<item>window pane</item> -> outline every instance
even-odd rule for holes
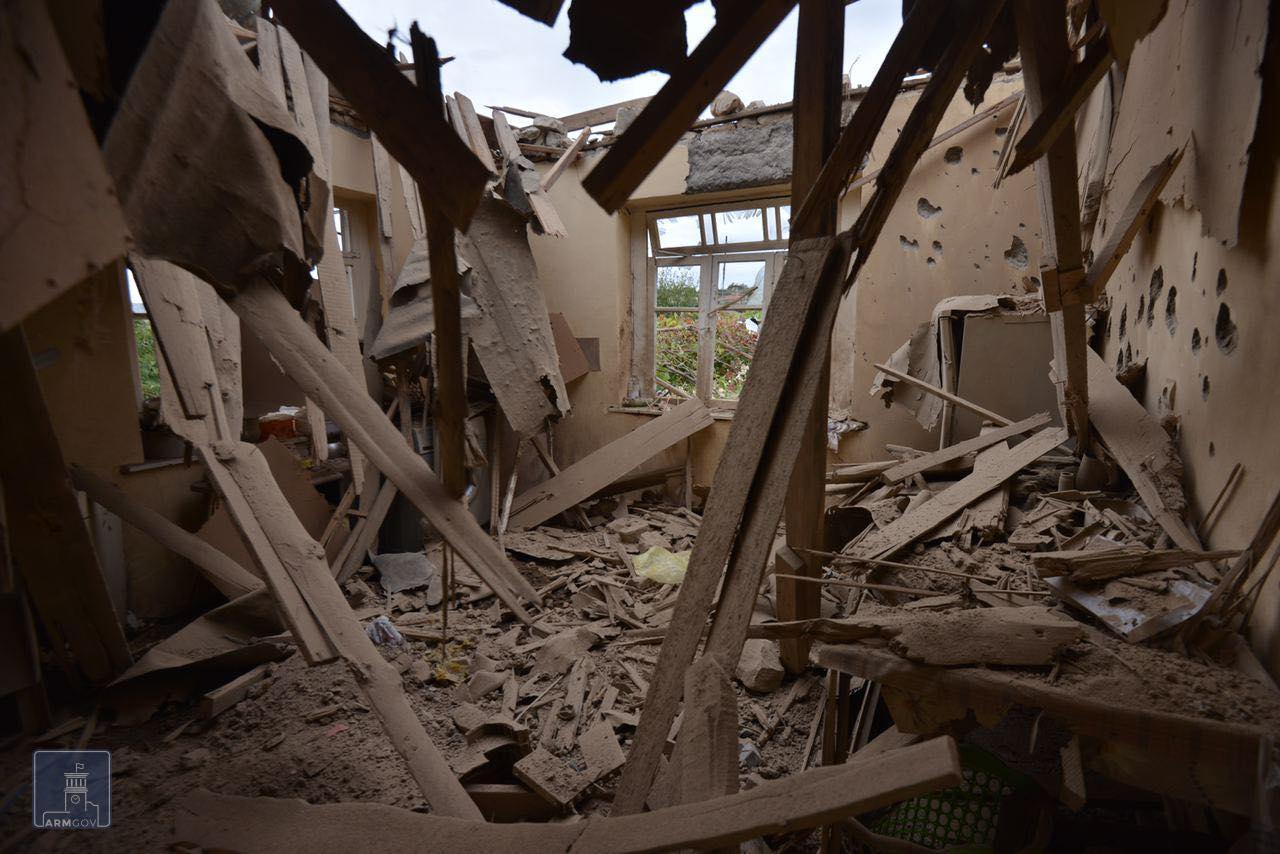
[[[697,246],[702,243],[697,215],[684,216],[658,219],[656,224],[661,247]]]
[[[718,242],[724,244],[761,241],[763,239],[762,212],[758,207],[744,210],[716,212],[716,219]]]
[[[782,239],[788,239],[790,234],[790,214],[791,210],[790,205],[784,205],[779,207],[781,221]]]
[[[724,400],[737,400],[740,394],[752,361],[759,335],[761,320],[759,311],[736,311],[731,310],[717,312],[713,386],[712,398]]]
[[[343,209],[335,207],[333,210],[333,217],[335,233],[338,239],[339,250],[345,252],[350,251],[347,241],[344,225],[344,216],[345,212]]]
[[[656,313],[655,356],[656,393],[658,397],[680,397],[671,388],[679,389],[692,398],[696,392],[698,339],[697,322],[697,312],[662,312]]]
[[[771,207],[766,210],[766,215],[765,215],[767,231],[767,239],[772,240],[778,239],[778,213],[776,207]]]
[[[715,300],[715,305],[720,305],[739,297],[743,298],[734,304],[734,308],[758,307],[763,305],[765,268],[767,264],[762,260],[723,262],[718,265]]]
[[[700,265],[673,265],[656,267],[656,307],[661,308],[697,308],[699,304]]]

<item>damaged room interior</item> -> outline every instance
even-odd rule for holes
[[[1265,330],[1280,305],[1280,5],[1255,0],[554,0],[362,0],[5,0],[0,14],[0,733],[0,851],[420,851],[1063,852],[1280,851],[1280,441],[1280,335]]]

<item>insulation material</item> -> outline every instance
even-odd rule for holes
[[[518,434],[529,435],[541,429],[547,418],[558,418],[569,410],[569,400],[560,371],[553,335],[533,256],[528,243],[526,220],[499,202],[486,196],[479,204],[469,232],[459,239],[459,254],[471,264],[470,288],[482,314],[464,324],[487,378],[510,425]]]
[[[1136,44],[1126,78],[1113,138],[1100,226],[1104,232],[1119,225],[1118,219],[1151,166],[1186,144],[1189,151],[1159,198],[1167,204],[1178,202],[1201,211],[1203,232],[1232,247],[1237,241],[1241,201],[1261,97],[1262,82],[1260,72],[1268,30],[1268,4],[1254,0],[1169,0],[1169,11],[1151,33]]]
[[[0,166],[0,254],[6,259],[0,274],[0,332],[8,329],[127,250],[128,231],[69,68],[43,3],[28,1],[7,3],[0,15],[0,110],[6,118],[0,125],[0,150],[11,153]]]
[[[297,125],[239,45],[214,0],[176,0],[167,4],[134,71],[104,145],[107,164],[139,248],[147,255],[177,263],[224,290],[234,290],[252,277],[281,269],[283,250],[300,259],[314,260],[318,247],[306,248],[295,189],[311,172],[313,158],[297,135]]]

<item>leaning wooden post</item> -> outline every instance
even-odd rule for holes
[[[835,145],[840,129],[844,19],[843,0],[801,0],[794,82],[792,192],[793,206],[807,197]],[[830,370],[829,347],[814,403],[787,494],[784,513],[788,546],[806,556],[802,573],[815,576],[821,574],[821,560],[799,549],[824,549],[826,437]],[[819,615],[820,587],[791,579],[776,578],[776,604],[779,620],[812,619]],[[832,195],[805,221],[792,223],[791,240],[835,235],[839,198]],[[804,638],[780,641],[781,660],[789,673],[798,673],[806,669],[809,644]]]

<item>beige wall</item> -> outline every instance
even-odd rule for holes
[[[1280,338],[1274,326],[1280,309],[1280,185],[1270,164],[1260,169],[1255,155],[1245,196],[1238,245],[1228,250],[1215,238],[1202,236],[1200,213],[1180,207],[1158,207],[1150,232],[1143,231],[1112,279],[1108,292],[1111,308],[1104,336],[1104,358],[1114,366],[1121,351],[1148,366],[1140,396],[1149,411],[1178,417],[1178,446],[1184,463],[1191,522],[1199,523],[1236,463],[1242,464],[1244,474],[1207,541],[1210,548],[1243,548],[1248,544],[1280,487],[1280,443],[1276,439],[1276,425],[1280,423],[1280,389],[1273,377],[1280,360]],[[1274,675],[1280,675],[1280,577],[1272,576],[1254,612],[1251,641]],[[1235,328],[1235,349],[1227,353],[1216,341],[1215,328],[1220,305],[1226,305]],[[1164,282],[1149,325],[1146,320],[1152,274],[1159,267]],[[1175,291],[1173,326],[1166,322],[1169,294]],[[1218,295],[1219,271],[1225,274],[1225,289]],[[1201,344],[1197,350],[1191,341],[1198,330]],[[1125,314],[1125,334],[1120,333],[1120,314]]]
[[[1040,222],[1033,170],[1025,170],[993,189],[994,166],[1005,137],[996,133],[1007,126],[1013,112],[1012,106],[925,152],[891,214],[854,290],[848,295],[837,322],[833,345],[831,406],[869,424],[868,430],[845,435],[839,456],[850,463],[885,459],[885,442],[927,449],[937,446],[937,433],[925,431],[903,407],[887,408],[868,393],[876,371],[873,364],[887,360],[918,326],[929,319],[937,302],[952,295],[1023,293],[1023,277],[1037,275]],[[899,96],[874,147],[869,168],[881,167],[904,120],[920,96],[920,89]],[[983,106],[994,104],[1021,89],[1021,78],[999,76],[989,89]],[[973,116],[973,109],[958,94],[940,122],[939,133]],[[1029,258],[1025,270],[1012,266],[1003,258],[1015,235],[1025,243]],[[927,218],[920,213],[920,199],[941,210]],[[959,163],[948,162],[947,151],[959,147]],[[869,199],[874,185],[863,186],[864,199]]]

